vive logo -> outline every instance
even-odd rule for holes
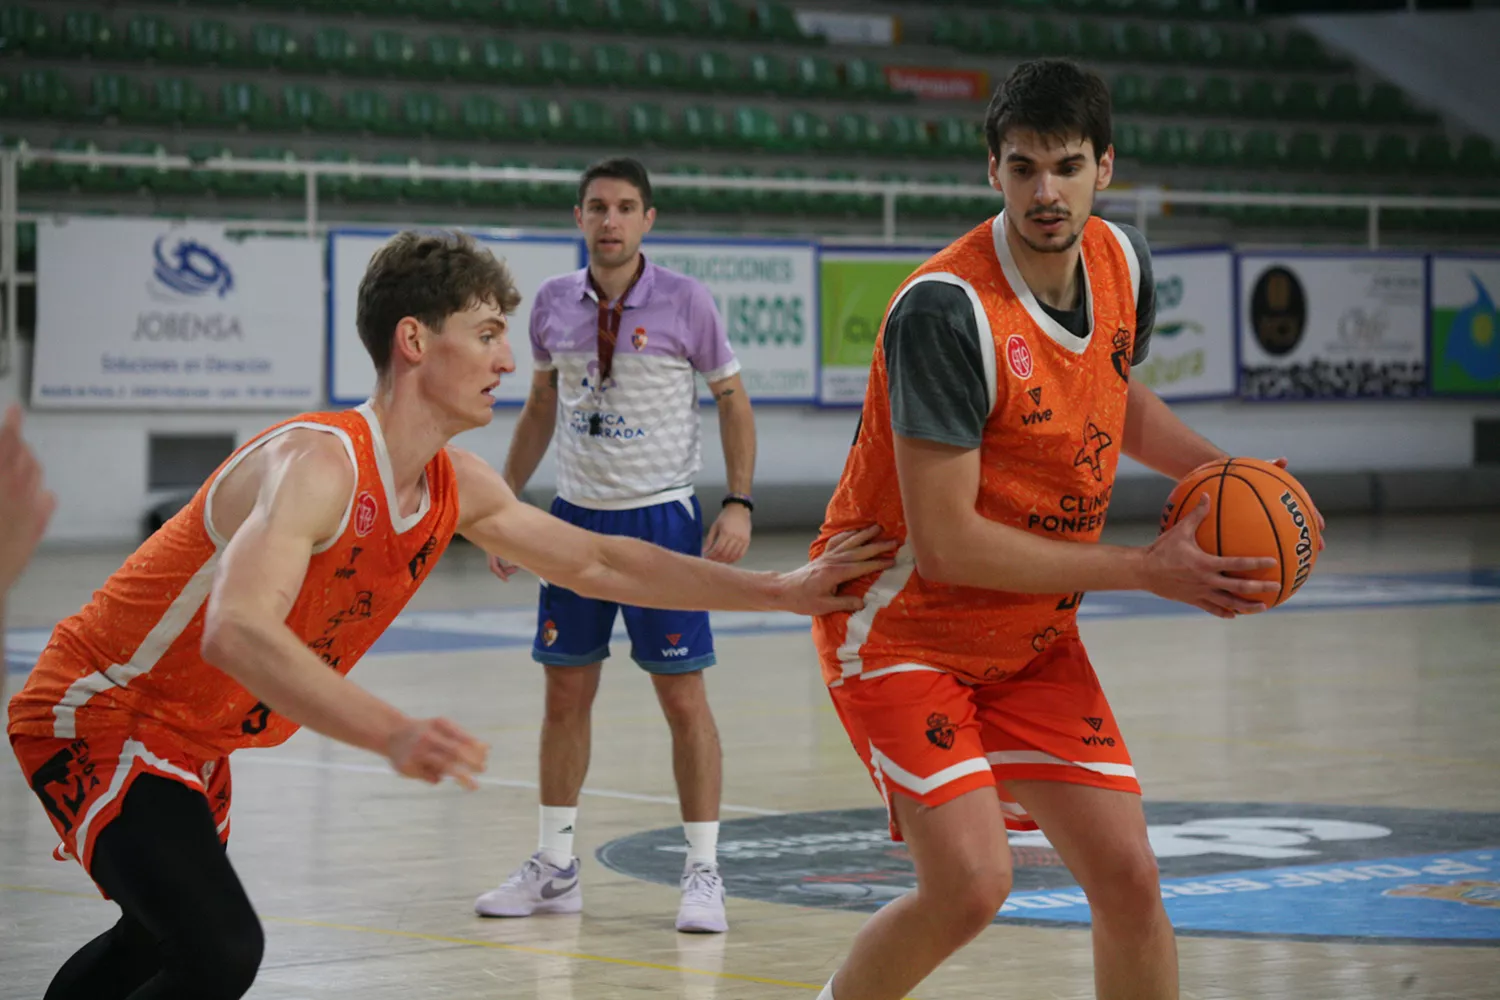
[[[166,247],[170,235],[164,234],[155,241],[153,249],[154,262],[153,279],[169,292],[178,296],[199,297],[215,294],[222,299],[235,287],[233,275],[225,260],[204,244],[189,238],[180,238],[169,251]],[[160,294],[154,284],[151,289],[153,293]]]

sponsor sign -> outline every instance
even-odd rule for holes
[[[225,225],[152,219],[61,218],[38,221],[36,346],[31,401],[38,408],[257,409],[292,411],[315,408],[321,402],[320,381],[324,348],[320,334],[323,289],[320,242],[298,237],[235,236]]]
[[[1168,401],[1233,396],[1236,379],[1232,298],[1233,255],[1227,251],[1201,252],[1164,251],[1152,254],[1156,302],[1156,322],[1146,361],[1131,370],[1131,376]]]
[[[920,99],[946,101],[987,100],[991,92],[990,76],[982,71],[957,70],[912,66],[887,66],[885,70],[888,84],[892,91],[913,94]]]
[[[908,276],[930,256],[932,251],[919,249],[825,249],[820,256],[820,284],[822,345],[819,402],[826,405],[860,405],[864,398],[875,341],[891,298]]]
[[[1430,260],[1430,391],[1435,395],[1461,396],[1500,395],[1500,312],[1495,304],[1500,293],[1500,257],[1453,257],[1434,255]]]

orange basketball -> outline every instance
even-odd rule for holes
[[[1210,496],[1210,511],[1196,533],[1199,545],[1210,554],[1234,557],[1268,557],[1277,559],[1280,567],[1248,574],[1253,577],[1279,583],[1280,591],[1263,597],[1268,608],[1279,605],[1295,594],[1310,576],[1318,557],[1319,529],[1313,507],[1304,488],[1289,472],[1267,461],[1251,458],[1233,458],[1204,464],[1180,480],[1168,498],[1161,519],[1161,530],[1166,531],[1197,506],[1201,493]]]

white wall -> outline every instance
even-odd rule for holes
[[[1272,458],[1286,454],[1296,471],[1362,471],[1465,468],[1472,460],[1472,422],[1479,414],[1500,419],[1500,403],[1415,401],[1281,404],[1215,403],[1182,404],[1177,410],[1191,425],[1230,452]],[[142,517],[153,500],[146,488],[148,435],[153,432],[235,433],[239,441],[282,417],[271,413],[185,413],[163,412],[76,413],[30,411],[25,434],[42,458],[49,484],[59,495],[59,508],[47,534],[49,544],[127,542],[138,538]],[[833,486],[840,472],[857,422],[856,411],[764,406],[756,410],[759,439],[758,484]],[[500,465],[519,409],[499,409],[491,426],[462,436],[460,443]],[[704,412],[705,482],[725,481],[716,418],[711,409]],[[15,370],[0,382],[0,405],[20,396]],[[550,454],[534,481],[539,488],[554,482]],[[1132,463],[1122,475],[1147,474]]]

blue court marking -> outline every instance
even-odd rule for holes
[[[1292,599],[1271,614],[1337,610],[1500,602],[1500,567],[1441,572],[1364,575],[1314,575]],[[531,606],[447,611],[409,611],[402,614],[369,654],[435,653],[532,645],[536,626],[536,612]],[[1087,595],[1079,608],[1080,619],[1089,620],[1204,614],[1200,610],[1142,592],[1110,592]],[[711,621],[717,636],[755,635],[808,631],[808,619],[788,613],[714,612]],[[10,671],[27,673],[48,640],[51,629],[13,629],[6,637],[6,663]],[[622,622],[616,623],[613,641],[629,642]]]
[[[1500,849],[1495,848],[1326,864],[1255,869],[1194,878],[1163,878],[1162,893],[1172,925],[1180,932],[1302,938],[1486,944],[1500,944]],[[1089,922],[1088,904],[1080,889],[1014,892],[1002,907],[1000,919],[1081,926]]]

